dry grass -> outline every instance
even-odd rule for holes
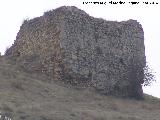
[[[97,93],[92,89],[77,89],[70,87],[63,86],[62,84],[58,84],[53,82],[52,83],[48,82],[48,78],[44,76],[41,79],[41,75],[31,74],[26,73],[21,71],[17,71],[17,67],[7,64],[5,60],[1,60],[0,69],[0,82],[1,80],[0,89],[0,111],[7,116],[12,118],[12,120],[159,120],[160,116],[160,99],[158,99],[148,95],[145,95],[145,101],[139,101],[131,99],[126,99],[118,98],[110,96],[101,95]]]

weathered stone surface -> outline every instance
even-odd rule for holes
[[[122,96],[138,97],[142,97],[143,93],[141,86],[144,76],[143,69],[145,65],[145,60],[144,35],[142,27],[138,22],[134,20],[130,20],[121,22],[111,21],[106,21],[102,19],[97,18],[93,18],[83,11],[75,7],[64,6],[57,9],[50,11],[46,12],[43,16],[35,18],[31,20],[25,21],[22,25],[15,41],[11,48],[7,51],[6,55],[16,57],[16,61],[22,64],[27,70],[32,71],[37,71],[42,72],[49,75],[53,80],[63,80],[69,82],[74,85],[83,86],[87,87],[90,86],[94,87],[101,92],[108,94]]]

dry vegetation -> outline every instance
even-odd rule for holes
[[[65,86],[61,83],[58,82],[54,83],[50,83],[47,77],[45,76],[35,74],[31,74],[21,71],[14,65],[9,64],[4,58],[0,58],[0,83],[1,81],[0,88],[0,110],[2,114],[13,120],[159,120],[160,116],[160,99],[158,99],[148,95],[145,95],[145,100],[138,101],[133,99],[128,99],[118,98],[110,96],[101,95],[92,89],[77,89],[70,86]]]

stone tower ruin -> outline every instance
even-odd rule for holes
[[[83,11],[73,6],[64,6],[44,13],[44,15],[30,20],[25,20],[20,29],[18,33],[15,41],[13,45],[6,51],[6,55],[12,57],[27,70],[33,72],[40,72],[48,75],[53,80],[61,80],[76,86],[89,87],[93,87],[99,91],[108,95],[112,95],[128,97],[142,97],[143,95],[142,87],[144,75],[143,69],[146,63],[145,57],[144,36],[143,30],[141,25],[135,20],[131,20],[119,22],[115,21],[105,21],[107,20],[92,17]]]

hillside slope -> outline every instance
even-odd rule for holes
[[[36,74],[27,73],[19,69],[16,65],[9,63],[7,59],[1,56],[0,61],[0,96],[1,94],[0,101],[0,110],[2,115],[12,119],[10,120],[159,120],[160,116],[160,99],[155,98],[148,95],[145,96],[145,100],[138,101],[131,99],[125,99],[102,95],[98,93],[91,89],[81,89],[65,86],[61,83],[51,83],[47,77],[42,75]]]

